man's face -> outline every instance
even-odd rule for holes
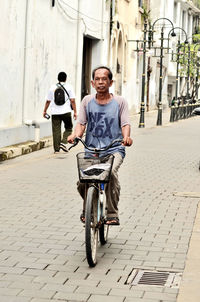
[[[108,76],[109,72],[107,69],[102,68],[97,70],[96,70],[94,78],[95,79],[91,81],[92,85],[98,93],[105,93],[109,92],[109,87],[111,87],[113,82],[114,81],[110,80]]]

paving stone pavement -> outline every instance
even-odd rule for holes
[[[185,267],[188,250],[199,201],[198,197],[200,176],[198,165],[200,157],[200,137],[198,129],[200,121],[197,117],[171,124],[168,123],[168,113],[164,114],[162,127],[155,127],[156,112],[147,113],[146,128],[138,130],[138,116],[133,117],[133,133],[134,143],[133,147],[127,149],[127,155],[120,171],[121,190],[120,209],[121,226],[110,228],[108,245],[98,247],[98,265],[94,268],[89,268],[85,258],[84,235],[84,227],[79,221],[81,209],[81,201],[76,190],[76,183],[77,175],[75,154],[82,148],[78,147],[67,154],[54,155],[51,147],[7,161],[0,163],[0,197],[0,302],[46,302],[71,301],[96,302],[100,301],[109,302],[162,302],[177,301],[179,287],[175,287],[127,284],[128,278],[134,269],[143,270],[183,273]]]

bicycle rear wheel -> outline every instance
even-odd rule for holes
[[[97,261],[97,252],[98,236],[97,215],[97,200],[98,190],[93,186],[92,186],[88,188],[86,205],[85,216],[85,236],[86,254],[87,260],[90,267],[94,267],[96,265]]]

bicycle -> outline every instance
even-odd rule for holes
[[[86,253],[87,261],[90,267],[94,267],[97,262],[97,256],[98,234],[99,232],[99,240],[102,245],[106,244],[108,237],[109,225],[105,225],[106,219],[106,212],[105,189],[105,184],[109,182],[114,158],[114,154],[108,154],[105,156],[100,156],[100,153],[107,150],[117,143],[122,143],[122,139],[117,139],[111,142],[107,147],[101,148],[94,148],[88,147],[84,141],[80,138],[75,138],[74,143],[68,150],[76,146],[80,141],[84,146],[88,150],[94,152],[81,152],[76,155],[77,159],[78,173],[80,182],[88,185],[87,195],[85,209],[85,241]]]

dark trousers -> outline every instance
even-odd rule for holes
[[[60,149],[60,142],[67,143],[67,137],[71,134],[73,125],[72,123],[71,114],[70,112],[68,113],[57,115],[52,115],[52,125],[53,143],[54,149],[55,151],[59,151]],[[61,126],[62,122],[64,122],[65,131],[64,131],[62,139],[61,137]]]

